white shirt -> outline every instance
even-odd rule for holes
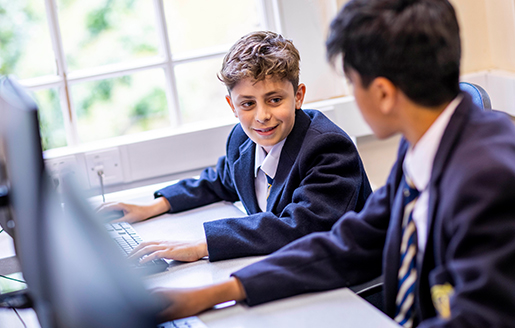
[[[285,139],[273,146],[268,155],[263,148],[256,144],[255,159],[255,166],[254,170],[255,174],[255,189],[257,200],[260,208],[264,213],[267,209],[267,196],[268,182],[265,173],[271,178],[275,178],[276,173],[282,149],[286,140]]]
[[[405,157],[403,164],[404,173],[409,176],[411,180],[420,194],[413,211],[413,219],[417,228],[418,248],[418,257],[423,255],[427,241],[427,228],[428,218],[429,196],[428,184],[430,180],[435,157],[436,153],[438,149],[444,132],[449,122],[452,115],[462,99],[462,96],[458,96],[448,105],[426,132],[417,143],[409,148]]]

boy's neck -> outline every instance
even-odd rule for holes
[[[414,147],[416,144],[428,130],[444,110],[446,109],[450,102],[443,103],[445,104],[430,108],[417,105],[412,103],[407,106],[402,119],[404,121],[402,125],[404,127],[402,133],[404,136],[410,143]]]
[[[265,152],[266,156],[267,155],[269,154],[271,150],[275,145],[271,145],[273,146],[260,146]]]

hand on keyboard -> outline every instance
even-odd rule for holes
[[[194,316],[190,317],[189,317],[163,323],[158,325],[157,328],[207,328],[207,327],[198,317]]]
[[[117,211],[108,211],[104,210],[104,211],[98,213],[102,218],[104,222],[113,222],[124,217],[124,213],[125,212],[116,210]]]
[[[196,261],[208,255],[206,240],[200,240],[198,241],[188,241],[184,242],[178,241],[154,241],[144,242],[137,246],[129,256],[130,259],[134,259],[141,258],[140,264],[159,258],[165,258],[179,261],[188,262]]]
[[[210,298],[197,293],[198,288],[155,288],[151,290],[152,294],[157,296],[157,298],[164,301],[168,306],[158,315],[160,320],[174,320],[195,315],[206,309],[210,308]]]
[[[231,276],[228,280],[209,285],[192,288],[161,288],[151,289],[152,293],[162,300],[168,305],[159,315],[161,320],[173,320],[179,318],[195,315],[205,310],[209,309],[218,304],[227,302],[231,300],[238,301],[243,301],[246,297],[245,291],[239,280]]]
[[[125,256],[128,256],[134,248],[138,246],[143,240],[129,223],[125,222],[113,222],[109,223],[106,223],[105,226],[110,235],[119,247]],[[145,263],[141,263],[138,261],[132,261],[133,267],[148,274],[164,271],[168,267],[168,263],[163,258],[156,258],[151,261],[145,261]]]
[[[133,223],[141,221],[158,215],[169,211],[170,206],[167,200],[163,197],[159,197],[150,203],[145,205],[139,205],[120,202],[112,202],[104,203],[97,208],[97,213],[123,212],[123,217],[117,219],[112,222],[126,222]]]
[[[110,202],[108,203],[104,203],[97,208],[97,213],[106,217],[111,222],[127,222],[132,223],[141,221],[148,218],[147,214],[145,210],[145,206],[131,204],[119,202]]]

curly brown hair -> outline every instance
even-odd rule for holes
[[[298,87],[300,68],[299,69],[300,56],[298,51],[293,44],[291,40],[286,39],[279,34],[269,31],[256,31],[248,34],[239,39],[231,48],[224,58],[222,68],[218,75],[218,79],[224,83],[230,92],[238,82],[245,78],[249,78],[256,82],[264,80],[268,77],[280,79],[285,79],[291,82],[296,93]]]

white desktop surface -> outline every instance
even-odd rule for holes
[[[301,295],[252,307],[239,303],[225,308],[208,310],[198,316],[209,328],[306,327],[398,327],[398,325],[381,312],[346,288],[325,292]],[[178,214],[164,214],[146,221],[132,224],[144,240],[195,240],[204,237],[202,222],[227,217],[240,217],[245,215],[239,208],[230,203],[222,202]],[[261,256],[212,262],[205,259],[191,263],[183,263],[171,261],[169,268],[164,272],[145,277],[144,283],[148,288],[159,287],[192,287],[205,285],[225,280],[235,271],[264,257]],[[135,203],[144,203],[153,199],[152,192],[168,184],[159,184],[110,194],[106,195],[106,201],[121,201]],[[0,327],[14,328],[23,326],[12,310],[0,309]],[[21,310],[20,313],[29,328],[39,327],[33,310]],[[12,255],[10,248],[7,253],[0,251],[0,258]],[[97,205],[102,201],[101,197],[95,197],[91,202]]]
[[[209,328],[237,328],[241,327],[250,328],[281,328],[285,327],[306,328],[321,327],[326,328],[330,327],[349,328],[367,327],[374,328],[399,328],[399,325],[347,288],[318,293],[300,295],[252,307],[248,307],[242,304],[238,304],[224,309],[208,311],[198,316]]]

